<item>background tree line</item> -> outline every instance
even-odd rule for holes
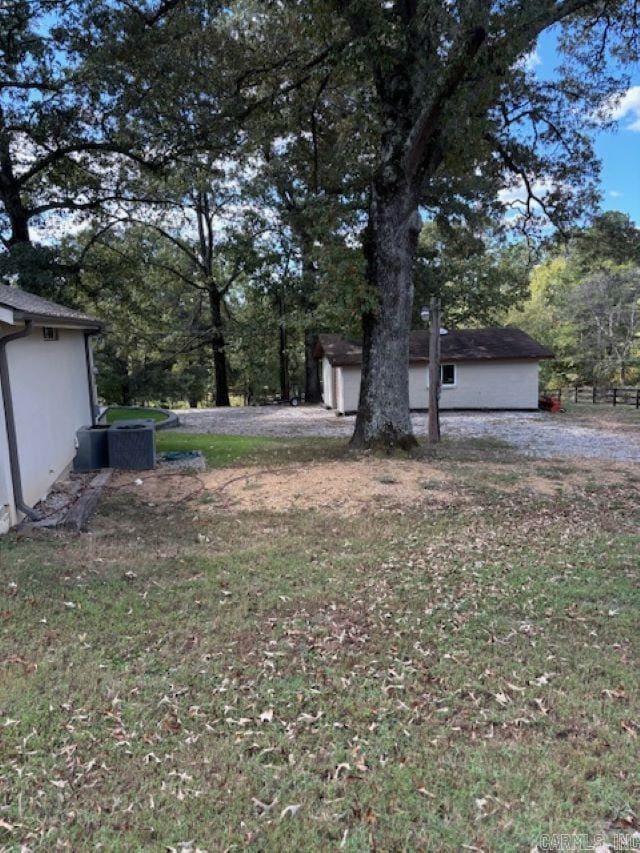
[[[598,204],[598,168],[589,132],[610,122],[611,106],[626,83],[625,66],[639,56],[635,1],[547,0],[541,3],[416,0],[320,0],[308,3],[198,0],[18,0],[0,7],[0,274],[5,281],[82,307],[104,318],[109,326],[98,352],[101,394],[111,402],[164,401],[228,405],[234,393],[255,401],[272,391],[318,401],[320,391],[312,344],[319,331],[334,331],[363,341],[365,358],[356,440],[364,444],[411,445],[407,375],[408,332],[429,295],[442,295],[448,324],[473,326],[514,321],[554,347],[561,357],[550,368],[550,379],[632,381],[637,374],[638,230],[622,216],[608,215],[585,225]],[[553,81],[537,79],[526,60],[540,34],[555,26],[564,63]]]

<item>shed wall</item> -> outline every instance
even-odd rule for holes
[[[331,408],[335,408],[335,402],[333,399],[333,381],[332,374],[333,368],[328,358],[324,357],[322,360],[322,373],[323,395],[323,402],[326,407]]]
[[[351,413],[357,411],[359,399],[361,376],[361,368],[358,366],[345,366],[337,368],[337,380],[336,384],[337,394],[337,411],[342,414]]]
[[[517,410],[536,409],[538,404],[538,380],[539,366],[537,361],[527,360],[509,360],[511,361],[456,362],[456,381],[454,386],[442,385],[441,409],[494,409]],[[337,368],[337,411],[342,414],[356,411],[358,405],[361,373],[359,367],[344,366]],[[411,409],[424,409],[428,408],[428,364],[411,364],[409,372],[409,392]]]
[[[538,405],[538,380],[539,366],[537,361],[525,360],[469,362],[456,363],[456,381],[454,386],[442,385],[441,399],[441,409],[494,409],[517,410],[536,409]],[[422,374],[426,375],[426,366]]]

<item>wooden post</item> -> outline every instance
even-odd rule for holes
[[[617,388],[614,387],[613,390],[613,406],[615,407],[617,404]]]
[[[428,442],[437,443],[440,439],[439,408],[440,384],[440,300],[434,297],[430,300],[430,313],[429,317],[430,323],[429,352],[429,390],[428,413]]]
[[[597,400],[597,390],[595,385],[594,384],[592,391],[592,400],[593,404],[596,404]]]
[[[574,389],[574,403],[578,404],[578,385],[576,385]]]
[[[640,409],[640,389],[638,389],[636,393],[636,409]]]

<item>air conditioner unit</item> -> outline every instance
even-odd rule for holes
[[[136,470],[147,470],[155,468],[155,423],[151,420],[132,420],[113,423],[107,432],[108,440],[109,466],[113,468]]]
[[[109,467],[108,431],[109,425],[82,426],[76,433],[77,449],[74,464],[74,471],[89,471]]]

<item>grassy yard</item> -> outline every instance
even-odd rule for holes
[[[640,432],[640,411],[631,405],[620,405],[615,407],[609,404],[602,404],[574,403],[563,400],[563,405],[566,409],[566,413],[558,416],[564,419],[568,419],[582,426],[589,426],[598,428]]]
[[[270,451],[282,453],[288,444],[274,439],[262,437],[183,433],[174,431],[156,433],[157,450],[161,452],[174,451],[189,451],[198,450],[202,452],[210,466],[219,466],[231,463],[236,460],[252,459],[256,456],[268,455]]]
[[[640,702],[640,557],[640,466],[524,461],[487,442],[448,443],[426,458],[403,463],[402,475],[420,482],[421,496],[413,502],[375,498],[355,512],[303,508],[282,512],[223,504],[213,488],[178,490],[162,501],[116,484],[103,502],[90,535],[10,535],[0,541],[0,581],[3,591],[0,662],[0,848],[39,850],[336,850],[529,851],[544,833],[631,832],[638,830]],[[269,466],[316,476],[320,495],[327,466],[342,462],[346,479],[373,477],[375,459],[351,457],[340,443],[194,436],[159,434],[161,449],[203,449],[210,463],[237,479],[240,465],[248,488]],[[376,477],[377,490],[396,488],[394,476]]]
[[[107,410],[106,415],[106,422],[110,424],[126,420],[149,419],[159,422],[166,420],[166,416],[162,412],[152,408],[140,407],[115,407]]]

